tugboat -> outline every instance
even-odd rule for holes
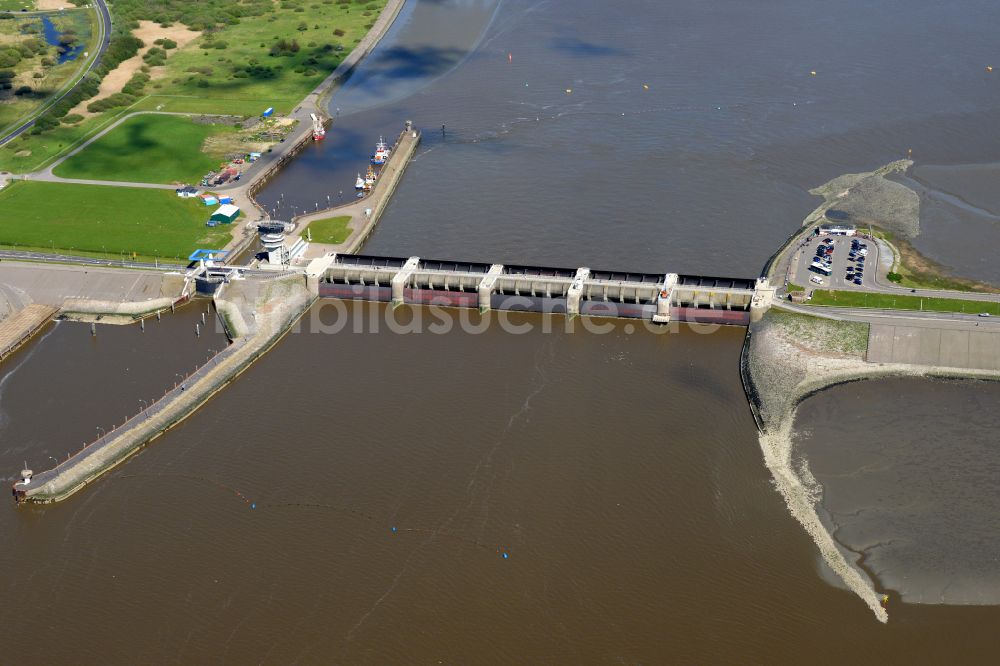
[[[387,161],[389,154],[389,150],[381,135],[376,145],[376,150],[371,159],[372,164],[381,166]]]
[[[311,113],[310,116],[312,120],[313,128],[313,141],[319,141],[325,138],[326,131],[320,118]]]
[[[377,177],[373,168],[370,164],[364,181],[364,191],[370,191],[373,187]]]
[[[365,181],[360,175],[360,173],[358,173],[355,185],[355,190],[363,190],[365,187]]]

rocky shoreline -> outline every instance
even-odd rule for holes
[[[859,557],[836,542],[821,515],[822,490],[804,463],[793,458],[794,426],[797,406],[805,399],[833,386],[849,382],[892,377],[974,378],[1000,381],[1000,372],[899,364],[870,363],[866,361],[868,325],[794,313],[774,309],[749,328],[740,372],[759,430],[759,439],[765,462],[790,511],[816,543],[826,563],[869,607],[881,622],[889,619],[875,582],[859,564]]]

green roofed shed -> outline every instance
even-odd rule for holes
[[[240,209],[236,206],[231,204],[224,204],[219,207],[211,216],[210,220],[226,224],[234,222],[238,217],[240,213]]]

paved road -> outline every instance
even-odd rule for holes
[[[99,45],[97,54],[92,59],[83,74],[74,84],[44,104],[42,108],[35,112],[30,119],[0,139],[0,146],[6,144],[32,127],[38,117],[81,85],[85,77],[99,65],[109,44],[112,24],[110,13],[104,0],[93,0],[98,15],[99,35]]]
[[[777,301],[774,306],[782,310],[842,321],[851,321],[875,324],[892,324],[905,326],[943,328],[980,328],[986,330],[1000,330],[1000,317],[981,317],[975,314],[889,310],[881,310],[858,308],[821,307],[795,304],[784,301]]]
[[[54,175],[47,171],[41,171],[21,177],[21,180],[27,180],[73,184],[96,185],[136,188],[159,189],[172,190],[176,189],[177,185],[104,180],[62,178]]]
[[[125,268],[131,268],[150,269],[168,271],[185,271],[188,265],[154,262],[141,262],[66,255],[55,253],[43,253],[27,251],[9,250],[0,250],[0,262],[4,259],[22,261],[27,261],[47,263],[68,264]]]

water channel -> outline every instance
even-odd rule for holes
[[[1000,459],[983,433],[996,431],[996,390],[972,383],[871,382],[847,385],[807,400],[799,417],[800,449],[827,490],[846,545],[861,550],[891,538],[896,545],[872,551],[872,569],[892,595],[887,626],[824,572],[813,543],[788,514],[765,469],[737,371],[743,330],[650,332],[612,321],[606,331],[565,330],[564,321],[515,314],[519,335],[470,315],[445,333],[390,323],[422,316],[416,311],[325,304],[308,314],[303,325],[198,413],[100,482],[62,504],[0,511],[0,527],[7,536],[0,558],[8,601],[0,615],[0,636],[44,662],[221,663],[584,663],[909,662],[993,660],[998,608],[933,603],[940,579],[919,593],[897,594],[908,571],[944,572],[973,586],[995,583],[989,512],[966,510],[996,500],[995,482],[978,482]],[[750,276],[816,204],[806,190],[843,173],[871,170],[912,150],[922,164],[948,166],[996,161],[996,82],[982,71],[994,51],[1000,7],[988,1],[770,4],[633,1],[416,0],[330,103],[334,122],[326,141],[305,151],[260,197],[280,217],[350,192],[379,135],[394,136],[407,118],[426,130],[422,147],[365,251],[391,255]],[[114,424],[222,338],[194,340],[183,311],[146,330],[100,328],[95,342],[83,325],[60,324],[0,367],[0,465],[13,476],[24,458],[62,457],[101,424]],[[885,510],[869,520],[844,521],[861,497],[837,479],[872,456],[901,473],[853,477]],[[951,551],[911,537],[946,525]],[[887,478],[924,479],[901,495],[885,489]],[[924,251],[956,257],[945,236]],[[947,459],[947,492],[930,479]]]

